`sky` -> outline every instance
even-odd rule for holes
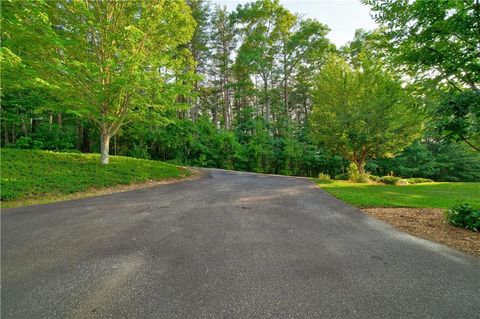
[[[339,47],[352,40],[356,29],[362,28],[368,30],[374,29],[377,26],[370,16],[370,11],[368,7],[364,5],[358,0],[280,0],[282,5],[292,12],[297,13],[308,18],[314,18],[323,23],[329,26],[331,30],[327,37]],[[251,1],[245,0],[213,0],[212,2],[226,5],[228,10],[232,10],[236,8],[238,4],[246,3]]]

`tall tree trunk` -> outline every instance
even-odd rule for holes
[[[109,149],[110,135],[103,129],[102,128],[101,137],[101,163],[104,164],[108,164],[109,162]]]
[[[283,55],[283,62],[284,80],[284,88],[283,86],[284,91],[284,95],[285,111],[285,115],[288,116],[289,109],[288,100],[288,85],[287,62],[287,57],[285,53]]]
[[[223,46],[223,56],[224,60],[223,67],[224,67],[223,74],[223,85],[224,105],[224,115],[225,129],[228,130],[231,128],[231,120],[230,101],[228,83],[229,79],[229,75],[228,68],[229,68],[228,61],[228,52],[227,45],[224,41]]]
[[[4,122],[3,126],[4,140],[4,145],[9,145],[10,143],[9,135],[8,132],[8,128],[6,124]]]
[[[188,98],[188,102],[190,105],[190,117],[192,121],[192,122],[196,122],[198,118],[199,111],[198,102],[198,97],[196,96],[192,98],[190,97]],[[198,81],[195,81],[194,86],[194,92],[197,93],[198,93],[199,89],[199,86]]]
[[[33,134],[37,132],[38,126],[38,120],[35,118],[31,118],[31,133]]]
[[[14,123],[12,126],[11,136],[12,138],[11,137],[12,141],[12,144],[15,144],[16,142],[16,126]]]
[[[83,134],[83,129],[82,125],[78,119],[77,118],[76,125],[76,149],[80,151],[81,151],[82,140]]]
[[[114,139],[114,154],[116,157],[117,153],[117,134],[115,134]]]
[[[62,115],[63,114],[59,113],[57,115],[57,120],[58,128],[61,129],[62,127]]]
[[[53,115],[51,112],[49,115],[49,133],[52,129],[53,119]]]
[[[270,115],[270,111],[268,91],[268,83],[266,79],[264,77],[264,86],[265,104],[265,119],[268,123]]]
[[[89,128],[88,126],[84,127],[82,124],[82,144],[81,151],[84,153],[90,153],[90,145],[89,132]]]
[[[215,128],[218,128],[218,120],[217,109],[216,107],[212,107],[211,111],[212,113],[212,120],[215,126]]]
[[[28,132],[27,127],[25,121],[25,120],[22,116],[21,121],[21,130],[24,136],[28,136]]]
[[[228,92],[225,87],[225,83],[222,85],[224,86],[223,91],[223,108],[224,126],[225,130],[229,130],[230,126],[229,115],[229,109]]]

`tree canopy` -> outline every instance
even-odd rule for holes
[[[314,105],[311,118],[314,137],[322,143],[333,152],[340,154],[357,165],[360,173],[364,173],[364,166],[367,160],[373,158],[392,157],[400,152],[420,135],[422,114],[415,114],[414,101],[402,87],[400,81],[387,72],[378,61],[374,60],[367,52],[360,52],[360,62],[355,67],[350,65],[339,57],[333,56],[329,59],[319,76],[316,82]]]
[[[463,141],[475,150],[480,151],[480,128],[478,120],[478,102],[480,95],[480,4],[477,0],[459,1],[437,1],[433,0],[401,1],[386,2],[379,0],[363,0],[373,10],[375,20],[382,25],[390,54],[391,60],[412,79],[414,83],[419,84],[422,91],[434,91],[429,93],[437,96],[437,100],[431,108],[433,125],[446,140],[454,139]]]
[[[258,0],[244,3],[233,10],[204,0],[104,1],[81,0],[23,1],[6,0],[1,2],[1,146],[100,153],[102,162],[107,164],[109,154],[157,159],[179,164],[292,175],[316,176],[320,173],[336,176],[344,174],[351,161],[360,169],[379,174],[419,174],[423,177],[450,180],[475,180],[480,145],[479,106],[479,1],[393,1],[365,0],[379,25],[377,30],[358,30],[352,41],[339,48],[328,40],[329,26],[290,11],[277,0]],[[420,173],[410,162],[427,168]],[[457,165],[463,158],[468,165]]]

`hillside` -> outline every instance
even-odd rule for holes
[[[4,148],[1,151],[1,200],[4,205],[6,202],[65,195],[83,191],[100,190],[108,187],[161,180],[180,178],[189,175],[188,171],[182,168],[162,162],[117,156],[112,156],[110,165],[100,165],[99,154],[61,153],[36,150],[20,150]]]

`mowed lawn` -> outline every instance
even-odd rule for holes
[[[334,180],[321,180],[315,179],[316,183],[323,189],[334,196],[352,205],[363,208],[368,207],[401,207],[424,208],[449,208],[456,204],[466,202],[475,207],[480,207],[480,183],[446,182],[431,183],[407,185],[376,185]]]
[[[1,151],[1,199],[3,203],[8,201],[44,197],[48,195],[56,195],[67,194],[94,189],[99,189],[119,185],[124,185],[152,180],[160,180],[184,177],[190,173],[186,170],[173,165],[157,161],[137,159],[117,156],[110,156],[110,165],[100,165],[100,154],[59,153],[55,152],[34,150],[20,150],[4,148]]]

